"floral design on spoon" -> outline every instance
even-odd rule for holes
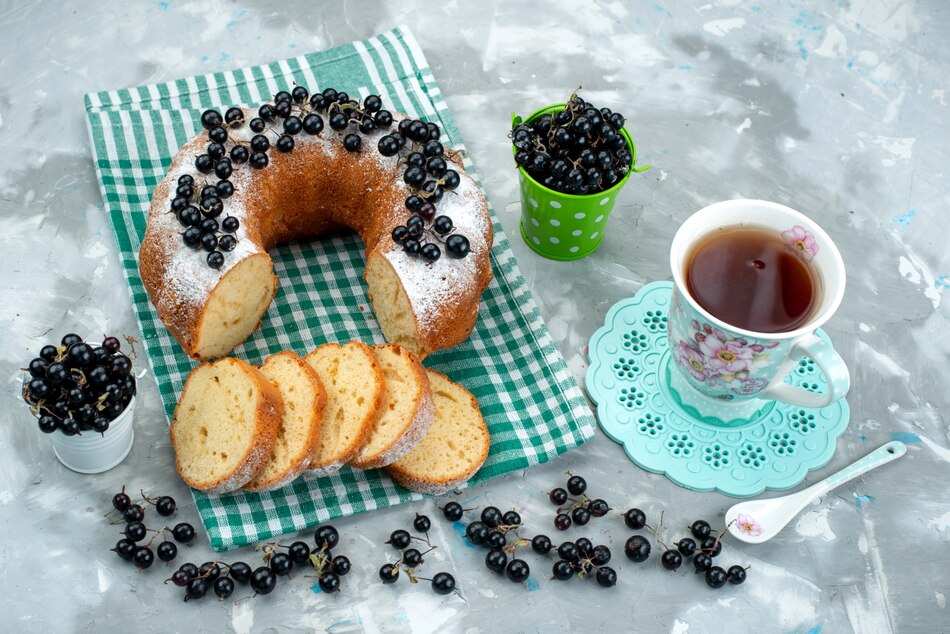
[[[749,515],[740,513],[736,519],[736,524],[739,531],[746,535],[755,536],[762,534],[763,530],[761,526]]]

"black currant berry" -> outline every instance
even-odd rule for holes
[[[209,267],[216,270],[221,268],[224,263],[224,256],[221,252],[216,250],[212,250],[207,256],[206,261]]]
[[[608,505],[604,499],[596,499],[589,502],[587,508],[591,515],[595,517],[602,517],[610,510]]]
[[[204,597],[207,593],[208,583],[203,579],[193,579],[187,584],[185,600],[200,599]]]
[[[450,521],[457,521],[461,519],[463,515],[463,508],[458,502],[448,502],[443,506],[442,511],[445,518]]]
[[[351,569],[351,562],[346,556],[340,555],[333,558],[331,564],[334,572],[340,576],[345,576]]]
[[[293,137],[287,134],[283,134],[279,136],[276,144],[276,148],[283,153],[288,153],[292,151],[295,146],[295,142]]]
[[[221,126],[224,121],[219,111],[212,109],[210,109],[203,112],[201,116],[201,121],[202,125],[206,130],[210,130],[215,127]]]
[[[302,124],[303,129],[307,134],[314,135],[319,134],[323,129],[324,125],[322,117],[314,112],[304,117]]]
[[[732,565],[727,572],[727,577],[730,584],[739,585],[745,581],[747,576],[746,569],[738,565]]]
[[[461,235],[453,234],[446,239],[446,249],[449,256],[455,258],[463,258],[467,256],[470,250],[469,242],[467,238]]]
[[[171,562],[177,555],[177,547],[174,543],[167,541],[162,541],[156,549],[156,553],[159,559],[165,562]]]
[[[303,126],[301,119],[296,116],[290,116],[284,120],[283,128],[286,133],[290,135],[296,135],[302,130]]]
[[[324,525],[317,528],[315,532],[315,541],[317,549],[333,549],[339,543],[339,534],[335,527],[328,525]]]
[[[135,543],[143,540],[147,533],[145,525],[140,521],[127,523],[124,533],[127,538]]]
[[[555,580],[569,580],[574,574],[574,567],[569,562],[562,560],[558,560],[553,564],[552,575]]]
[[[421,552],[414,548],[408,548],[403,553],[403,561],[405,565],[411,568],[418,566],[423,561]]]
[[[413,257],[418,256],[421,249],[421,245],[419,241],[411,237],[403,243],[403,249],[405,253]]]
[[[383,583],[388,584],[395,583],[399,575],[399,568],[389,563],[382,565],[378,573],[378,574]]]
[[[446,572],[439,572],[433,577],[431,582],[432,588],[437,594],[445,595],[455,591],[456,583],[454,577],[450,574]]]
[[[503,573],[505,570],[509,559],[502,549],[493,548],[487,552],[484,562],[487,568],[492,571],[498,573]]]
[[[696,542],[690,538],[683,538],[675,544],[680,553],[685,557],[689,557],[694,555],[697,547]]]
[[[703,540],[710,535],[711,529],[709,523],[703,520],[697,520],[689,527],[694,537],[698,540]]]
[[[136,547],[133,557],[133,563],[140,569],[147,569],[154,563],[154,554],[151,549],[145,546]]]
[[[669,549],[664,552],[661,558],[661,562],[664,568],[668,570],[675,571],[680,567],[683,561],[683,556],[677,550]]]
[[[722,546],[721,542],[711,535],[703,539],[700,545],[700,549],[714,558],[721,553]]]
[[[599,585],[603,587],[611,587],[617,584],[617,574],[612,568],[605,566],[598,568],[596,575],[596,580]]]
[[[484,544],[488,541],[489,527],[481,521],[476,521],[469,524],[466,528],[466,535],[471,543],[475,545],[479,545]]]
[[[238,561],[240,562],[235,562],[229,565],[228,575],[236,581],[240,583],[246,583],[249,581],[252,574],[252,569],[247,563]]]
[[[608,547],[604,545],[598,545],[593,548],[591,552],[591,557],[592,563],[596,566],[602,566],[608,563],[611,558],[611,553]]]
[[[480,516],[482,523],[491,528],[497,527],[502,522],[502,513],[497,507],[491,506],[487,506],[481,512]]]
[[[201,154],[196,157],[195,162],[195,166],[198,171],[205,174],[209,173],[214,168],[214,160],[207,154]]]
[[[425,515],[417,514],[413,522],[413,528],[418,532],[425,533],[429,531],[431,527],[431,521],[429,517]]]
[[[275,574],[283,576],[288,574],[292,571],[294,563],[293,561],[287,553],[280,552],[272,555],[269,565],[271,569]]]
[[[520,526],[522,522],[521,517],[516,511],[507,511],[502,517],[502,524],[506,526]]]
[[[336,592],[340,591],[340,579],[338,575],[330,570],[320,575],[318,582],[319,587],[323,592],[328,593]]]
[[[253,168],[258,169],[262,169],[268,165],[268,155],[264,152],[256,152],[251,155],[250,160],[250,164]]]
[[[514,559],[509,562],[506,571],[507,576],[512,582],[521,583],[527,580],[530,574],[530,568],[524,560],[518,559]]]
[[[539,554],[547,554],[552,549],[553,545],[549,537],[542,534],[534,537],[531,542],[532,549]]]
[[[233,593],[235,588],[234,581],[226,577],[220,577],[213,582],[213,592],[222,600],[230,597]]]
[[[191,524],[183,522],[176,525],[172,530],[172,534],[175,540],[180,543],[188,543],[195,537],[195,530]]]
[[[350,152],[356,152],[360,150],[362,142],[361,138],[358,134],[350,133],[345,136],[343,141],[343,145],[346,150]]]
[[[120,539],[112,550],[121,558],[125,560],[131,560],[137,547],[134,541],[127,539]]]
[[[647,560],[651,551],[651,546],[648,540],[642,536],[638,535],[633,535],[626,541],[624,551],[628,559],[635,562],[642,562]]]
[[[705,571],[705,579],[706,583],[709,587],[717,589],[723,587],[727,582],[728,576],[725,570],[718,566],[714,566]]]
[[[590,512],[586,509],[582,507],[579,507],[572,510],[571,517],[574,523],[580,526],[586,525],[590,520],[591,516]]]
[[[562,531],[566,530],[571,527],[573,523],[570,516],[563,513],[561,513],[556,516],[554,521],[554,525],[556,529]]]
[[[562,505],[566,502],[568,498],[568,494],[566,490],[559,487],[554,489],[549,492],[549,498],[552,503],[558,505]]]
[[[396,138],[392,135],[387,135],[380,138],[378,142],[378,151],[384,156],[393,156],[398,153],[400,145]]]
[[[630,529],[639,530],[645,527],[646,523],[646,516],[644,512],[637,508],[631,508],[624,513],[624,522]]]
[[[713,564],[713,560],[711,556],[706,553],[698,552],[693,559],[693,563],[696,573],[704,572],[710,569]]]
[[[244,119],[244,113],[242,109],[237,107],[230,107],[226,112],[224,118],[226,123],[231,124],[235,124],[238,126],[243,123]]]
[[[295,86],[291,92],[291,97],[294,103],[303,104],[307,99],[309,92],[306,87],[300,86]]]
[[[261,566],[253,571],[249,580],[252,588],[257,594],[265,595],[271,593],[276,586],[277,578],[273,571],[267,567]]]
[[[411,542],[411,536],[406,530],[398,529],[391,533],[389,540],[386,543],[390,544],[394,549],[401,550],[407,548]]]

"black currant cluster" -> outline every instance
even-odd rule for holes
[[[544,115],[529,123],[520,123],[514,126],[510,135],[516,151],[515,163],[526,170],[531,177],[549,189],[568,194],[579,195],[594,194],[608,189],[620,181],[631,168],[633,156],[621,131],[625,123],[624,115],[606,108],[598,108],[580,98],[575,91],[563,109]]]
[[[575,524],[581,526],[587,525],[592,517],[603,517],[611,510],[606,502],[602,499],[592,499],[586,495],[587,483],[583,477],[570,474],[566,484],[567,489],[559,487],[549,491],[549,499],[554,504],[559,505],[554,521],[554,525],[557,530],[563,531]],[[569,495],[578,496],[572,499]],[[569,502],[569,506],[565,506]]]
[[[320,589],[328,593],[341,591],[341,577],[349,573],[351,566],[350,560],[344,555],[333,555],[332,550],[339,542],[339,533],[332,525],[323,525],[316,529],[314,535],[314,547],[303,541],[296,541],[287,546],[280,543],[265,544],[259,548],[264,550],[264,566],[257,571],[267,570],[273,574],[269,577],[262,571],[259,576],[265,581],[272,578],[273,583],[262,583],[263,591],[255,587],[253,577],[251,580],[253,589],[259,594],[266,594],[273,590],[277,578],[272,575],[289,576],[296,566],[308,564],[314,568]]]
[[[229,130],[245,125],[244,111],[237,107],[228,108],[223,117],[217,109],[206,110],[201,117],[202,126],[208,131],[209,145],[195,160],[195,167],[205,180],[200,184],[190,173],[180,176],[170,210],[183,226],[182,240],[188,247],[208,251],[207,265],[218,270],[224,263],[224,252],[232,251],[237,243],[236,233],[241,223],[233,215],[217,220],[224,210],[224,201],[232,196],[235,190],[230,178],[234,170],[245,163],[258,170],[268,166],[271,147],[284,154],[293,151],[297,134],[318,135],[324,130],[324,116],[331,129],[343,135],[342,145],[348,152],[360,152],[364,135],[391,129],[394,122],[393,113],[383,108],[379,95],[369,95],[361,102],[350,98],[348,93],[330,87],[311,95],[306,87],[297,85],[290,92],[282,90],[275,94],[273,100],[260,106],[256,116],[246,123],[254,134],[249,142],[230,138]],[[406,119],[399,122],[396,132],[382,136],[377,149],[385,156],[404,155],[408,165],[403,177],[414,193],[406,202],[409,211],[423,219],[422,231],[412,228],[415,224],[397,227],[419,235],[398,240],[410,255],[420,255],[430,262],[439,259],[442,250],[435,243],[423,239],[424,233],[443,242],[450,257],[466,257],[470,245],[464,236],[453,234],[453,222],[446,216],[435,217],[435,205],[447,191],[455,190],[460,181],[458,173],[449,169],[439,137],[442,133],[436,124]],[[394,230],[393,237],[403,234]]]
[[[68,334],[62,338],[59,346],[47,345],[41,349],[39,357],[32,360],[27,369],[31,378],[23,385],[22,396],[37,418],[40,430],[45,433],[61,432],[68,437],[87,431],[105,433],[113,420],[123,412],[136,392],[136,381],[132,373],[132,362],[122,351],[119,339],[111,336],[105,338],[100,345],[94,346],[87,343],[77,334]]]
[[[518,536],[518,530],[522,525],[522,520],[519,514],[513,510],[502,513],[497,507],[487,506],[481,512],[480,519],[469,523],[466,527],[466,537],[473,545],[484,546],[489,549],[485,559],[485,564],[488,569],[499,574],[504,573],[511,582],[520,583],[526,582],[530,574],[530,568],[527,562],[515,556],[518,547],[527,545],[531,542]],[[447,518],[455,513],[455,508],[449,505],[458,503],[449,503],[442,509]],[[509,544],[508,534],[514,535],[515,539]]]
[[[218,562],[206,562],[199,567],[191,563],[183,564],[166,582],[170,581],[177,586],[185,588],[185,601],[203,598],[210,588],[220,599],[228,599],[235,591],[235,582],[249,585],[256,595],[268,595],[276,588],[278,576],[289,576],[297,565],[312,565],[317,572],[319,587],[325,592],[336,592],[340,590],[341,580],[352,568],[348,557],[341,555],[333,556],[330,549],[336,546],[339,540],[339,535],[335,528],[328,524],[315,529],[315,547],[303,541],[296,541],[287,546],[279,543],[265,544],[259,547],[264,551],[263,565],[255,568],[242,561],[230,563]]]
[[[631,508],[623,514],[625,524],[632,530],[649,529],[653,534],[658,544],[665,549],[661,557],[661,564],[666,570],[675,571],[683,564],[684,560],[693,557],[693,564],[696,574],[704,573],[706,584],[713,588],[722,588],[727,582],[736,585],[742,584],[747,577],[746,568],[734,564],[727,570],[713,564],[715,558],[721,553],[723,532],[714,535],[709,523],[703,520],[696,520],[689,527],[692,537],[684,537],[669,547],[662,540],[663,516],[661,512],[659,525],[655,529],[648,525],[645,513],[637,508]],[[648,539],[640,535],[633,535],[625,542],[625,554],[629,560],[638,563],[646,561],[651,554],[651,545]]]
[[[565,541],[555,550],[558,557],[553,566],[552,573],[552,579],[567,581],[575,575],[582,579],[593,576],[601,587],[614,587],[617,582],[617,574],[614,569],[606,565],[611,559],[611,553],[607,545],[594,545],[590,539],[582,537],[574,541]],[[550,539],[544,535],[538,535],[532,541],[532,548],[540,554],[546,554],[554,548]]]
[[[424,538],[413,536],[405,529],[397,529],[392,532],[389,539],[385,542],[400,552],[400,558],[392,563],[388,562],[381,567],[378,573],[379,577],[384,584],[392,584],[398,581],[401,572],[405,573],[410,582],[429,581],[434,592],[444,595],[456,591],[456,582],[453,576],[446,572],[440,572],[429,578],[418,576],[415,571],[424,563],[424,555],[434,549],[428,537],[428,532],[431,527],[431,520],[425,515],[417,513],[412,526],[417,532],[425,534]],[[410,548],[413,540],[425,543],[428,548],[424,553],[415,548]]]
[[[429,262],[433,262],[441,258],[442,250],[437,243],[443,243],[448,257],[465,258],[471,249],[467,237],[456,232],[452,219],[445,215],[436,215],[436,206],[446,193],[456,189],[460,183],[460,177],[457,171],[449,168],[449,163],[445,157],[445,149],[439,140],[441,133],[438,125],[420,120],[403,119],[399,122],[396,132],[384,136],[379,140],[378,149],[383,156],[399,156],[400,162],[405,161],[404,180],[411,192],[404,203],[410,214],[405,225],[398,225],[392,230],[391,237],[409,256],[418,256]]]
[[[170,529],[166,526],[159,529],[148,529],[145,524],[145,509],[141,503],[133,503],[124,488],[113,496],[112,509],[105,515],[108,519],[118,513],[121,517],[115,523],[126,522],[122,533],[124,537],[118,541],[112,550],[122,559],[133,563],[140,571],[151,567],[156,556],[162,561],[168,563],[175,559],[178,553],[177,544],[166,539],[166,531],[170,532],[175,542],[186,544],[191,542],[196,534],[192,525],[185,522],[179,523]],[[176,501],[170,495],[151,498],[141,492],[143,503],[154,506],[157,513],[163,517],[170,517],[177,511]],[[162,540],[152,552],[152,545],[160,536]],[[147,543],[143,543],[149,533],[154,533]]]

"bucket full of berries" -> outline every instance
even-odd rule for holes
[[[76,334],[68,334],[56,345],[44,346],[37,357],[29,363],[21,394],[36,418],[40,431],[50,436],[54,452],[62,464],[72,470],[84,474],[101,473],[118,465],[129,453],[134,437],[132,420],[135,403],[136,383],[130,359],[123,353],[117,337],[106,337],[100,345],[89,344]]]
[[[618,194],[632,173],[645,171],[650,165],[637,166],[635,142],[626,127],[623,115],[606,108],[597,108],[574,93],[567,103],[551,105],[536,111],[524,119],[513,114],[511,136],[515,160],[519,171],[522,208],[521,233],[527,245],[544,257],[557,260],[573,260],[583,258],[597,249],[603,239],[607,221]]]

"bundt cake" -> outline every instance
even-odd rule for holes
[[[467,338],[475,324],[480,297],[491,278],[490,252],[493,236],[486,200],[473,179],[462,169],[457,156],[439,142],[440,130],[435,124],[395,117],[381,108],[376,95],[357,102],[331,88],[311,96],[299,85],[292,93],[283,92],[256,111],[232,107],[224,115],[209,109],[200,119],[205,129],[182,146],[154,193],[139,256],[139,266],[143,284],[162,321],[187,354],[198,360],[224,356],[256,331],[278,287],[268,249],[294,239],[307,239],[347,227],[356,231],[366,244],[365,280],[376,317],[387,340],[405,347],[420,359],[435,350],[454,346]]]

